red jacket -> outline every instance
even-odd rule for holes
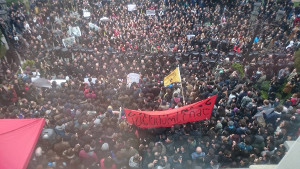
[[[294,25],[292,26],[295,26],[300,23],[300,17],[296,17],[293,23]]]
[[[29,90],[29,86],[24,86],[24,90],[27,91]]]
[[[116,169],[116,165],[114,163],[110,168],[106,168],[104,165],[105,158],[104,158],[100,160],[100,169]]]
[[[79,157],[83,164],[86,165],[90,165],[95,162],[98,162],[98,158],[95,152],[90,152],[88,153],[83,150],[82,149],[79,153]]]
[[[233,50],[238,53],[240,53],[240,47],[234,46]]]
[[[85,89],[84,92],[85,97],[88,98],[95,99],[96,97],[96,95],[93,90],[90,94],[90,90],[89,89]]]
[[[14,103],[18,101],[18,97],[16,92],[15,89],[11,89],[12,94],[11,101]]]

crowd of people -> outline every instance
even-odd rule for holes
[[[231,167],[239,167],[244,168],[254,164],[277,164],[285,154],[284,141],[297,139],[300,133],[300,77],[293,65],[293,57],[299,38],[298,26],[293,21],[297,15],[297,11],[290,0],[265,0],[258,8],[255,0],[151,0],[139,0],[125,1],[117,0],[49,1],[30,1],[29,9],[22,3],[12,3],[8,10],[9,20],[0,22],[1,30],[8,42],[10,49],[7,53],[7,61],[2,59],[1,65],[4,75],[1,79],[0,94],[0,118],[44,118],[46,123],[28,167],[33,169],[58,168],[81,169],[85,168],[116,169],[213,169]],[[178,108],[207,98],[214,95],[218,95],[210,119],[184,124],[178,124],[168,128],[141,129],[128,123],[122,108],[150,111],[160,111]],[[52,83],[50,87],[37,87],[30,79],[37,74],[46,79],[68,79],[63,84]],[[163,86],[163,78],[179,66],[183,83]],[[133,83],[128,87],[126,80],[128,73],[137,73],[141,76],[139,83]],[[18,65],[19,61],[13,50],[17,52],[23,60],[35,60],[33,65],[20,69]],[[263,84],[270,82],[266,98],[262,93]],[[79,26],[80,36],[71,33],[69,28]],[[136,4],[135,10],[128,10],[128,4]],[[62,40],[72,36],[74,40],[69,43]],[[233,64],[241,65],[241,69],[233,68]],[[278,10],[285,13],[281,18],[278,14]],[[258,16],[253,15],[253,11],[258,11]],[[90,16],[85,13],[90,12]]]

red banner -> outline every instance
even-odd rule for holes
[[[141,111],[135,110],[125,109],[125,113],[127,120],[130,124],[133,124],[140,128],[151,128],[166,127],[170,127],[174,125],[175,124],[180,124],[208,119],[210,118],[213,107],[217,96],[215,95],[213,96],[208,98],[204,100],[179,108],[170,110],[162,111]]]

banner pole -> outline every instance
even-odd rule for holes
[[[183,105],[185,105],[185,99],[183,91],[182,81],[181,76],[179,65],[178,66],[179,75],[180,79],[181,91],[181,92],[183,100]]]

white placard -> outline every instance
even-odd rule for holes
[[[100,8],[102,7],[102,2],[96,2],[98,3],[94,4]]]
[[[109,21],[110,19],[106,17],[102,17],[101,19],[100,17],[100,21]]]
[[[90,17],[91,15],[91,14],[88,10],[84,9],[83,10],[83,17]]]
[[[89,29],[97,31],[99,30],[99,27],[97,25],[90,22],[89,25]]]
[[[70,46],[72,46],[75,42],[75,37],[73,36],[68,38],[62,39],[62,42],[65,47]]]
[[[80,37],[81,36],[81,32],[79,26],[74,27],[70,26],[69,27],[69,31],[68,32],[70,36],[75,36]]]
[[[127,76],[127,85],[130,87],[133,82],[139,83],[140,76],[138,75],[140,74],[134,73],[129,73]]]
[[[133,11],[137,10],[136,5],[137,4],[128,4],[128,11]]]
[[[88,79],[90,78],[84,78],[84,82],[89,84],[89,83]],[[95,85],[97,78],[92,78],[92,83],[94,83]]]
[[[151,16],[155,15],[155,10],[146,10],[146,15]]]
[[[38,35],[36,38],[40,41],[42,41],[42,39],[41,35]]]
[[[187,39],[189,40],[194,37],[196,36],[194,35],[187,35]]]

